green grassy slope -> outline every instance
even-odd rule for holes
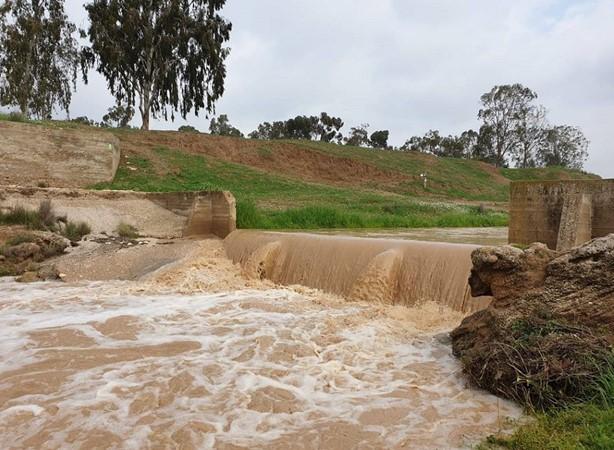
[[[101,184],[95,188],[159,191],[218,189],[230,190],[238,199],[238,226],[246,228],[290,229],[488,226],[505,226],[508,220],[504,202],[508,199],[510,177],[517,179],[558,179],[592,176],[559,168],[531,169],[525,178],[522,170],[514,169],[501,170],[480,162],[436,157],[424,154],[383,151],[315,142],[295,141],[257,141],[245,139],[215,137],[202,134],[166,132],[143,132],[131,130],[115,132],[121,142],[123,158],[115,180],[111,183]],[[429,182],[425,190],[420,173],[427,173]],[[481,202],[488,203],[487,209],[478,207]]]
[[[469,226],[507,225],[506,204],[511,180],[545,180],[597,177],[586,173],[559,168],[533,169],[499,169],[482,162],[438,157],[421,153],[377,150],[309,141],[266,141],[212,136],[208,134],[110,129],[119,139],[122,153],[120,166],[114,181],[94,186],[99,189],[126,189],[146,191],[170,191],[220,189],[232,191],[238,202],[238,222],[241,227],[262,228],[327,228]],[[77,129],[87,133],[90,127],[70,122],[51,121],[47,122],[31,122],[42,126]],[[420,175],[425,173],[429,179],[426,189]],[[0,120],[9,118],[0,114]]]
[[[507,224],[507,214],[499,211],[482,211],[476,206],[424,201],[392,193],[306,182],[278,174],[267,173],[247,166],[165,148],[156,148],[153,153],[170,169],[162,175],[156,172],[150,160],[135,156],[125,158],[113,182],[99,184],[93,187],[100,189],[126,189],[146,191],[173,191],[219,189],[230,190],[238,199],[238,225],[244,228],[308,229],[323,228],[359,228],[457,226],[499,226]]]

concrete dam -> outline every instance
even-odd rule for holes
[[[229,258],[241,265],[249,276],[268,279],[283,285],[304,285],[355,300],[412,307],[428,302],[435,302],[460,312],[469,313],[485,308],[491,302],[489,297],[471,298],[468,279],[471,268],[471,253],[477,246],[471,245],[341,236],[327,236],[302,233],[281,233],[238,230],[226,238],[225,247]]]

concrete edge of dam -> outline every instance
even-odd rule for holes
[[[568,250],[594,238],[603,237],[614,232],[614,178],[603,180],[567,180],[545,181],[524,181],[512,182],[510,190],[510,214],[509,243],[528,245],[535,242],[545,243],[549,248],[561,251]]]
[[[224,238],[236,229],[236,212],[235,197],[228,191],[209,191],[158,193],[127,191],[98,191],[64,188],[30,188],[15,186],[0,186],[0,210],[6,210],[12,207],[21,206],[33,210],[37,209],[42,200],[50,200],[56,213],[72,221],[82,221],[88,223],[95,233],[113,233],[121,222],[134,226],[141,235],[160,238],[173,238],[210,235]]]

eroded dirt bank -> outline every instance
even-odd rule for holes
[[[307,288],[281,288],[265,280],[248,279],[226,257],[220,240],[186,242],[179,252],[185,255],[135,281],[80,282],[21,284],[6,280],[0,282],[0,432],[7,448],[291,448],[462,448],[503,427],[506,416],[519,417],[519,409],[484,392],[468,389],[444,333],[460,321],[462,314],[431,302],[415,308],[400,306],[351,302]],[[143,245],[124,253],[153,251]],[[154,261],[153,253],[142,260]],[[111,266],[118,261],[102,259]]]
[[[558,406],[591,399],[597,392],[596,380],[611,367],[614,341],[614,233],[606,237],[595,239],[569,251],[557,252],[550,250],[543,244],[534,244],[523,251],[512,246],[480,248],[472,253],[473,266],[471,278],[471,290],[475,295],[492,294],[495,300],[488,308],[468,317],[452,333],[454,351],[460,358],[467,372],[477,385],[503,396],[539,408]]]

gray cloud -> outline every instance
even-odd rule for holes
[[[315,114],[324,111],[343,117],[347,127],[364,122],[370,123],[373,129],[390,128],[393,143],[400,144],[411,135],[423,133],[432,128],[447,134],[478,127],[476,116],[480,95],[495,84],[521,82],[540,93],[539,101],[549,109],[551,122],[580,126],[591,141],[591,153],[586,169],[614,178],[614,158],[610,157],[614,113],[614,3],[610,0],[517,0],[513,2],[481,0],[334,0],[257,0],[229,0],[224,13],[234,24],[226,94],[217,106],[217,112],[229,114],[231,121],[245,132],[251,131],[262,121],[284,119],[297,114]],[[92,73],[89,86],[80,85],[73,101],[72,114],[100,118],[113,101],[106,90],[105,81]],[[87,24],[80,2],[69,1],[69,14],[81,27]],[[203,130],[209,126],[206,117],[189,117],[187,122]],[[173,123],[154,121],[155,128],[176,129],[184,120]]]

